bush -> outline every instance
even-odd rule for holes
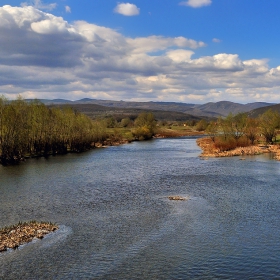
[[[232,150],[238,147],[245,147],[250,146],[250,141],[244,136],[243,136],[238,139],[236,139],[232,137],[225,139],[223,138],[225,137],[216,137],[215,140],[215,148],[219,149],[221,151],[227,151]]]
[[[229,138],[225,139],[222,137],[218,137],[216,138],[215,139],[215,148],[219,149],[221,151],[227,151],[235,149],[237,146],[237,141],[233,138]]]
[[[131,121],[130,118],[123,118],[120,123],[120,127],[129,127],[127,126],[131,125]]]
[[[135,138],[139,140],[146,140],[152,138],[155,132],[156,124],[156,122],[152,113],[141,113],[136,119],[134,123],[135,127],[136,128],[132,130],[132,133]]]
[[[135,139],[142,141],[143,140],[147,140],[152,138],[153,134],[153,132],[151,132],[151,131],[148,127],[142,126],[144,127],[139,127],[135,129],[132,130],[132,133]]]
[[[240,137],[237,141],[237,147],[245,147],[250,146],[250,140],[245,136]]]
[[[202,119],[202,120],[199,121],[196,125],[196,130],[199,131],[205,131],[208,125],[207,121],[206,121]]]

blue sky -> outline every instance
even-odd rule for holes
[[[6,0],[0,8],[0,63],[0,93],[12,100],[19,94],[27,98],[62,98],[75,100],[87,97],[91,98],[136,101],[172,101],[192,103],[202,103],[226,100],[243,103],[262,101],[280,103],[280,59],[279,55],[280,43],[279,29],[280,23],[280,0],[138,0],[125,2],[109,0],[22,0]]]

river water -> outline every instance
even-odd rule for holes
[[[205,159],[199,158],[200,150],[193,137],[174,139],[161,139],[145,142],[135,142],[131,144],[103,149],[96,149],[86,153],[35,159],[31,159],[17,166],[0,167],[0,227],[27,220],[51,221],[59,224],[60,229],[48,235],[42,240],[36,240],[15,250],[0,254],[0,279],[276,279],[280,278],[280,190],[279,182],[280,162],[275,161],[268,155],[247,157],[241,161],[240,157]],[[180,195],[190,198],[186,201],[169,201],[166,197],[170,195]]]

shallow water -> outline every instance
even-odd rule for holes
[[[0,279],[250,279],[275,279],[280,277],[280,200],[280,190],[278,181],[280,173],[280,163],[271,159],[268,155],[249,157],[242,161],[239,157],[230,158],[202,159],[198,157],[200,150],[196,145],[194,137],[175,139],[162,139],[94,150],[87,153],[36,159],[31,159],[18,166],[0,167],[0,227],[32,219],[56,222],[60,225],[60,229],[41,240],[36,240],[15,250],[0,254]],[[169,201],[166,197],[170,195],[180,195],[189,197],[188,201]]]

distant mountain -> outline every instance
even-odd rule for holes
[[[96,104],[104,106],[120,108],[133,108],[151,110],[157,110],[170,111],[183,112],[187,110],[189,108],[191,108],[195,106],[195,104],[182,103],[172,102],[137,102],[123,101],[101,100],[93,99],[85,98],[87,99],[83,99],[79,100],[73,102],[75,103],[79,103]]]
[[[102,114],[110,114],[110,110],[116,114],[117,112],[127,114],[127,112],[136,112],[136,110],[143,111],[150,111],[157,112],[159,119],[167,119],[167,111],[170,117],[177,119],[191,119],[212,118],[216,118],[222,116],[226,116],[230,113],[235,114],[242,112],[248,112],[258,108],[262,108],[273,105],[272,103],[261,102],[257,102],[245,104],[241,104],[228,101],[212,102],[204,104],[193,104],[174,102],[137,102],[123,101],[103,100],[84,98],[84,99],[73,101],[62,99],[49,100],[45,99],[39,100],[48,105],[56,105],[69,104],[74,107],[87,111],[92,110],[96,110],[90,113],[92,115],[96,115],[96,112],[102,112]],[[96,105],[96,106],[92,106],[88,107],[88,105]],[[101,106],[97,110],[97,105]],[[160,112],[161,111],[165,111],[166,113]],[[124,109],[128,111],[122,111]]]
[[[247,108],[246,112],[249,111],[259,108],[262,108],[263,107],[276,105],[277,104],[273,103],[259,102],[255,102],[253,103],[249,103],[245,105]]]
[[[272,105],[265,107],[258,108],[253,110],[248,113],[249,116],[253,118],[255,118],[262,114],[266,111],[270,109],[271,109],[279,113],[280,113],[280,104],[274,104],[276,105]]]
[[[149,111],[153,113],[156,119],[162,121],[181,121],[194,120],[198,121],[202,118],[200,117],[193,116],[185,113],[173,111],[158,110],[154,110],[135,108],[126,108],[108,107],[100,105],[88,103],[80,103],[72,102],[70,106],[75,110],[76,110],[87,115],[91,118],[95,119],[100,117],[104,117],[113,116],[119,121],[124,118],[128,117],[134,120],[140,113]],[[69,106],[69,104],[62,104],[58,103],[54,104],[54,103],[48,106],[57,106],[61,107],[65,106]]]
[[[234,115],[238,113],[247,112],[253,110],[253,109],[267,106],[272,105],[272,103],[258,102],[245,104],[241,104],[227,101],[221,101],[215,103],[211,102],[201,105],[196,105],[193,109],[186,111],[190,114],[197,116],[217,117],[222,116],[227,116],[230,112]]]
[[[47,105],[54,104],[70,104],[74,102],[69,100],[63,99],[52,99],[54,100],[46,99],[35,99],[36,100],[37,100]],[[30,102],[35,100],[33,99],[25,99],[25,101]]]
[[[96,104],[104,106],[120,108],[134,108],[150,110],[159,110],[168,111],[181,112],[199,117],[203,116],[206,117],[213,117],[226,116],[230,113],[235,114],[243,112],[247,112],[257,108],[273,105],[272,103],[261,102],[257,102],[245,104],[241,104],[227,101],[214,102],[210,102],[202,105],[185,103],[171,102],[137,102],[115,101],[105,100],[87,99],[83,99],[73,102],[76,103],[87,103]]]

